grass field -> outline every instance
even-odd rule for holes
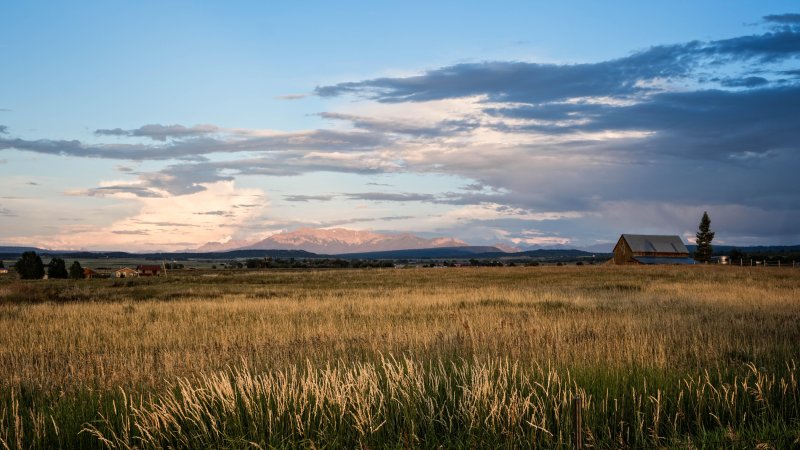
[[[568,267],[545,267],[291,271],[199,271],[162,278],[26,282],[0,278],[0,448],[105,447],[113,448],[436,447],[569,448],[572,444],[573,396],[582,395],[584,442],[595,448],[754,448],[800,447],[800,392],[796,362],[800,361],[800,270],[726,267]]]

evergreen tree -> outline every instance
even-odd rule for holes
[[[710,230],[710,224],[711,222],[707,212],[704,212],[699,225],[699,229],[696,235],[696,243],[695,260],[706,263],[710,262],[713,250],[711,243],[716,233]]]
[[[76,280],[78,279],[82,279],[84,276],[83,269],[79,261],[74,261],[69,270],[69,277]]]
[[[0,269],[5,268],[4,265],[3,261],[1,259],[0,261]]]
[[[69,274],[66,268],[65,262],[62,258],[55,257],[49,262],[48,267],[47,273],[49,279],[63,279],[68,278]]]
[[[20,260],[15,263],[14,268],[22,279],[43,279],[45,272],[43,263],[40,257],[33,251],[23,252]]]

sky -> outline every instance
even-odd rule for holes
[[[28,245],[57,249],[168,251],[196,248],[207,242],[251,241],[303,227],[350,229],[454,237],[476,245],[503,243],[525,248],[560,245],[579,248],[615,242],[621,233],[678,234],[691,243],[704,210],[709,212],[718,245],[800,245],[800,9],[796,1],[658,2],[624,1],[371,2],[33,1],[4,3],[0,35],[0,245]]]

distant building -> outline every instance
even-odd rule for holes
[[[4,274],[8,274],[9,273],[9,269],[5,268],[0,268],[0,275]]]
[[[114,273],[114,277],[117,278],[127,278],[138,277],[139,275],[138,271],[135,270],[130,268],[125,267],[117,270]]]
[[[613,264],[645,264],[649,265],[658,264],[694,264],[695,262],[690,256],[687,248],[679,236],[644,235],[622,234],[613,251]]]
[[[101,277],[101,274],[92,269],[88,268],[83,268],[83,275],[84,279],[88,279],[99,278]]]
[[[159,265],[138,265],[136,269],[140,276],[159,276],[163,275],[164,271],[163,267]]]

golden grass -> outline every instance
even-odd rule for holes
[[[3,282],[0,294],[0,406],[0,443],[9,442],[16,426],[28,429],[24,443],[36,442],[32,435],[52,436],[57,420],[75,399],[91,391],[95,405],[81,407],[95,414],[79,418],[81,426],[109,412],[108,399],[127,413],[89,426],[95,436],[122,445],[130,438],[109,438],[108,431],[134,433],[142,444],[183,446],[171,424],[153,422],[152,413],[175,419],[178,410],[197,421],[229,416],[234,389],[224,383],[259,385],[238,395],[247,405],[284,383],[282,389],[302,389],[284,398],[274,394],[261,404],[260,419],[285,417],[272,409],[288,402],[323,402],[284,431],[292,439],[305,436],[299,427],[306,418],[325,439],[304,438],[304,445],[334,443],[347,446],[369,434],[396,441],[396,432],[419,440],[421,423],[387,426],[390,431],[367,433],[384,421],[403,421],[391,400],[399,388],[414,396],[414,409],[448,405],[452,427],[479,427],[489,436],[504,436],[514,443],[537,435],[551,446],[568,442],[556,420],[564,409],[534,387],[547,379],[570,377],[608,389],[632,411],[645,411],[634,403],[672,402],[667,410],[680,415],[678,397],[660,400],[664,392],[651,389],[645,397],[632,396],[629,388],[643,389],[648,379],[669,385],[669,396],[688,396],[701,385],[752,395],[747,377],[766,377],[774,391],[783,382],[795,393],[793,361],[800,357],[800,271],[727,267],[572,267],[350,270],[279,272],[220,272],[128,281],[98,280],[75,282]],[[352,440],[335,441],[321,423],[338,411],[354,415],[331,429],[352,430]],[[697,433],[698,419],[680,429],[675,418],[671,438]],[[797,431],[797,411],[773,419]],[[693,380],[707,372],[714,374],[707,382],[679,388],[679,380]],[[622,430],[589,430],[608,439],[626,439]],[[252,433],[252,426],[243,436],[262,436],[262,444],[276,445],[269,434]],[[558,388],[560,402],[577,388],[566,384]],[[219,405],[204,415],[196,411],[204,401]],[[512,390],[498,390],[499,382],[512,375]],[[195,434],[229,436],[201,426]],[[40,299],[47,294],[57,302],[24,302],[25,298]],[[458,389],[437,387],[439,382],[463,383]],[[217,440],[200,441],[190,445],[222,445]],[[412,413],[423,422],[434,414]],[[497,406],[477,406],[496,397]],[[745,426],[737,412],[732,423]],[[660,418],[650,426],[668,427]],[[440,424],[428,430],[448,431]],[[212,396],[201,402],[198,392]],[[124,391],[124,403],[115,404]]]

